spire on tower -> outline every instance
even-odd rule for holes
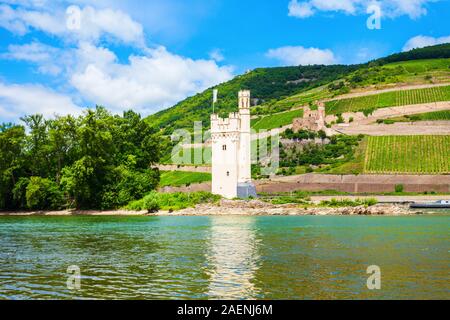
[[[251,95],[249,90],[241,90],[243,91],[239,91],[239,109],[249,109],[250,107],[250,101]]]

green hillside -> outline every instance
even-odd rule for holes
[[[362,88],[379,89],[388,88],[396,84],[412,85],[419,84],[427,84],[431,82],[438,83],[446,83],[450,82],[450,59],[432,59],[430,60],[419,60],[402,62],[398,62],[381,66],[363,67],[353,72],[329,85],[316,88],[303,92],[275,102],[266,108],[270,112],[279,112],[288,110],[294,107],[310,104],[318,100],[331,99],[342,94],[348,93],[352,90],[357,90]]]
[[[258,119],[252,124],[252,128],[257,131],[262,130],[269,130],[279,128],[288,125],[292,124],[292,123],[295,118],[299,118],[303,117],[303,109],[298,109],[296,110],[290,111],[262,117]]]
[[[293,108],[313,103],[318,100],[335,97],[360,88],[381,88],[400,83],[405,84],[414,84],[435,82],[450,82],[450,44],[446,44],[419,49],[397,54],[361,65],[307,66],[268,68],[259,68],[228,81],[215,87],[219,90],[219,100],[215,108],[222,115],[226,115],[230,112],[236,110],[238,90],[247,89],[252,91],[253,104],[252,115],[266,115],[288,111]],[[169,134],[179,128],[191,129],[194,121],[203,121],[204,125],[208,125],[211,112],[212,88],[188,98],[171,108],[162,111],[148,117],[147,121],[153,125],[162,129],[164,134]]]
[[[395,91],[347,99],[329,101],[325,103],[327,112],[329,114],[341,114],[347,112],[368,112],[381,108],[389,107],[410,105],[433,102],[446,101],[450,101],[450,86],[443,86],[423,89],[407,90]]]
[[[219,85],[215,87],[219,90],[219,100],[216,105],[216,109],[222,115],[228,115],[228,113],[236,110],[237,102],[237,97],[239,90],[248,89],[252,91],[253,104],[267,104],[303,91],[329,83],[358,68],[357,66],[350,66],[334,65],[332,66],[302,66],[296,67],[262,68],[258,69],[237,77],[230,81]],[[164,129],[164,133],[168,134],[179,128],[192,129],[193,121],[203,121],[205,125],[209,125],[209,119],[212,112],[211,101],[212,103],[212,88],[211,88],[179,103],[170,109],[164,110],[148,117],[147,121],[153,125]]]
[[[187,185],[204,182],[211,181],[211,174],[209,173],[190,172],[174,171],[170,171],[166,172],[161,172],[160,184],[159,185],[160,187],[173,186],[175,187]]]
[[[426,47],[412,50],[407,52],[397,53],[384,58],[378,59],[372,62],[380,64],[384,64],[402,61],[418,60],[425,59],[430,59],[449,58],[450,47],[450,43],[446,43],[439,45]]]

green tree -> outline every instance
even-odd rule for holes
[[[63,195],[56,183],[48,179],[39,177],[31,177],[26,189],[26,196],[27,208],[35,210],[53,210],[60,209],[63,205]]]
[[[24,126],[4,126],[2,125],[0,129],[0,209],[13,209],[13,196],[12,191],[17,181],[23,173],[25,160],[23,152],[26,138]]]

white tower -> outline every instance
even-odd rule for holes
[[[238,182],[239,184],[251,182],[251,131],[250,100],[250,91],[239,91],[239,109],[240,121],[241,125],[240,128],[239,155],[238,159],[239,163],[239,169]]]
[[[231,199],[238,197],[247,198],[251,196],[256,197],[255,187],[251,184],[251,142],[250,119],[250,91],[241,91],[239,94],[239,112],[230,114],[228,118],[224,119],[220,118],[216,113],[211,116],[212,163],[212,193],[220,195],[226,198]]]

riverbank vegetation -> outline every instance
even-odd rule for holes
[[[124,208],[128,210],[133,211],[139,211],[146,210],[151,213],[161,210],[166,211],[176,211],[192,207],[194,207],[199,204],[209,203],[214,204],[218,202],[221,198],[220,196],[214,195],[208,192],[179,193],[160,193],[153,191],[141,199],[132,202]]]
[[[303,207],[327,207],[331,208],[352,207],[356,207],[360,206],[369,207],[378,204],[378,201],[374,198],[358,198],[353,200],[349,199],[333,199],[325,201],[321,201],[318,205],[311,201],[311,196],[325,196],[323,195],[340,196],[349,195],[348,193],[332,190],[316,191],[298,191],[287,193],[275,194],[267,195],[269,194],[261,195],[261,200],[276,205],[293,204],[297,204]]]
[[[362,198],[360,199],[351,200],[349,199],[334,199],[322,201],[320,202],[320,206],[325,207],[337,208],[342,207],[357,207],[361,206],[368,207],[378,204],[378,202],[375,198],[371,198],[367,199]]]
[[[159,173],[157,169],[152,169],[152,165],[159,162],[161,149],[158,130],[142,119],[139,114],[129,111],[120,116],[111,114],[102,107],[98,107],[77,117],[71,115],[47,120],[41,115],[26,116],[22,119],[23,125],[4,124],[0,126],[0,210],[36,210],[76,208],[81,209],[111,209],[118,208],[144,196],[156,188],[159,182]]]

